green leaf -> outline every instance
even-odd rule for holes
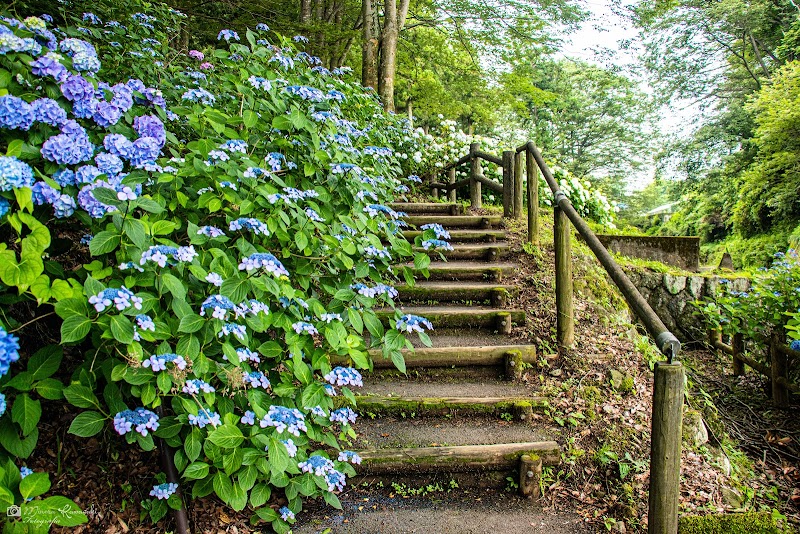
[[[192,313],[194,314],[186,315],[181,318],[179,327],[178,331],[186,333],[193,333],[198,331],[205,325],[206,321],[204,318],[199,315]]]
[[[186,296],[186,290],[182,282],[178,278],[173,275],[169,273],[161,273],[161,279],[164,285],[176,299],[185,300]]]
[[[268,501],[271,495],[271,490],[269,485],[264,483],[257,483],[252,489],[250,493],[250,503],[252,507],[258,510]]]
[[[128,218],[124,221],[123,230],[133,244],[140,248],[144,248],[148,241],[148,239],[144,225],[140,220]]]
[[[146,211],[154,214],[158,214],[163,213],[164,209],[159,203],[154,200],[150,198],[144,197],[140,197],[133,201],[133,206],[138,207]]]
[[[232,277],[224,281],[220,289],[220,293],[235,302],[239,302],[245,299],[250,289],[250,283],[246,278]]]
[[[88,518],[76,503],[64,496],[51,496],[41,501],[44,506],[53,514],[51,519],[54,524],[64,527],[74,527],[88,522]]]
[[[47,473],[39,472],[34,472],[21,480],[19,487],[19,491],[23,498],[31,498],[36,497],[45,493],[50,489],[51,484]]]
[[[328,505],[334,508],[341,510],[342,506],[340,500],[335,494],[331,492],[325,491],[323,493],[324,499]]]
[[[32,190],[26,186],[21,188],[17,188],[13,190],[16,199],[19,206],[21,210],[27,210],[28,212],[32,212],[34,207],[32,200]]]
[[[73,421],[68,430],[69,433],[84,438],[93,436],[99,433],[104,427],[106,420],[104,416],[98,412],[94,411],[89,411],[79,414]]]
[[[81,384],[77,383],[64,388],[63,392],[64,396],[69,403],[80,408],[91,408],[99,406],[99,401],[91,389]]]
[[[13,455],[22,458],[28,458],[32,453],[38,441],[38,429],[36,428],[29,434],[25,438],[21,439],[17,433],[12,422],[6,418],[0,421],[0,444],[9,452]]]
[[[64,397],[62,392],[64,385],[59,381],[52,378],[47,378],[36,383],[34,386],[35,391],[44,398],[50,400],[60,400]]]
[[[391,351],[391,358],[393,363],[398,370],[403,373],[406,373],[406,367],[404,358],[402,354],[399,350]]]
[[[123,344],[130,344],[133,340],[134,331],[132,322],[125,315],[117,315],[111,316],[110,323],[110,329],[113,336],[116,340]]]
[[[193,462],[187,467],[182,476],[187,479],[193,480],[205,478],[209,472],[209,464],[202,462]]]
[[[34,380],[39,380],[50,377],[58,370],[63,356],[63,352],[60,346],[54,345],[48,345],[35,353],[30,359],[27,366],[28,372],[31,372]]]
[[[237,483],[233,483],[232,486],[232,491],[231,496],[229,502],[231,507],[236,511],[242,511],[246,507],[248,498],[247,492]]]
[[[351,324],[356,331],[360,334],[363,332],[364,327],[362,318],[360,313],[356,310],[352,308],[348,308],[348,317]]]
[[[256,112],[249,110],[244,110],[243,115],[243,121],[246,128],[251,128],[257,124],[259,119],[258,115]]]
[[[239,446],[244,440],[244,436],[237,426],[229,424],[224,424],[214,429],[208,436],[208,440],[212,443],[223,448],[234,448]]]
[[[375,314],[375,313],[370,310],[366,310],[363,314],[363,320],[368,330],[373,338],[382,338],[384,334],[384,330],[383,326],[380,321]]]
[[[199,428],[193,428],[191,432],[187,437],[184,445],[184,449],[189,460],[193,462],[199,457],[202,447],[202,435]]]
[[[12,420],[20,425],[24,436],[30,434],[36,427],[42,415],[41,405],[40,401],[31,399],[27,393],[16,396],[12,409]]]
[[[90,319],[84,316],[72,316],[66,318],[62,324],[61,329],[61,339],[62,343],[71,343],[83,340],[90,331],[92,323]]]
[[[89,249],[92,255],[95,256],[111,252],[119,246],[121,242],[121,237],[118,233],[110,231],[102,231],[93,237],[89,245]]]
[[[226,474],[219,470],[215,475],[213,484],[214,490],[218,497],[230,505],[230,501],[233,491],[233,485],[230,478]]]
[[[422,270],[428,268],[431,262],[430,258],[427,254],[419,252],[415,254],[414,259],[414,265],[417,270]]]
[[[92,190],[91,193],[99,202],[112,206],[118,207],[124,205],[125,201],[120,200],[117,195],[118,194],[115,190],[103,187],[99,187]]]

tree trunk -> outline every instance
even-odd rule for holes
[[[381,34],[380,51],[380,63],[379,94],[384,105],[384,110],[395,112],[394,95],[394,85],[396,70],[396,55],[399,35],[405,23],[409,7],[409,0],[402,0],[398,9],[397,0],[384,0],[384,26]]]
[[[311,20],[311,12],[312,14],[311,5],[311,0],[301,0],[300,21],[301,24],[306,25],[310,24]]]
[[[378,86],[377,63],[378,65],[378,44],[376,28],[376,17],[373,0],[362,0],[363,35],[362,52],[362,85],[365,87],[371,87],[376,90]]]
[[[407,101],[406,106],[407,114],[410,127],[413,128],[413,104],[411,99],[410,97]]]

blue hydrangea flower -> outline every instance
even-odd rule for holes
[[[259,167],[249,167],[243,174],[243,178],[256,178],[262,176],[266,176],[269,172],[264,169]]]
[[[341,386],[363,386],[363,381],[362,376],[355,368],[337,366],[323,378],[332,385]]]
[[[433,230],[435,234],[437,239],[447,240],[451,239],[450,233],[440,224],[436,223],[427,224],[420,226],[420,230]]]
[[[149,495],[161,500],[166,500],[177,491],[178,487],[178,483],[164,483],[162,484],[154,485]]]
[[[793,340],[790,345],[791,350],[800,351],[800,341],[798,340]]]
[[[59,106],[57,102],[49,98],[41,98],[30,103],[35,121],[58,127],[62,126],[67,120],[67,114],[65,110]]]
[[[88,302],[93,305],[98,312],[102,312],[113,304],[118,311],[123,311],[131,307],[138,310],[142,310],[142,298],[136,296],[128,289],[123,286],[119,288],[109,288],[102,291],[96,295],[89,297]]]
[[[163,124],[158,117],[151,115],[142,116],[136,117],[133,122],[133,129],[138,133],[140,137],[151,137],[156,139],[162,148],[166,141],[166,132]]]
[[[280,433],[287,431],[292,434],[299,437],[300,431],[307,432],[304,416],[299,410],[277,405],[271,405],[268,412],[260,421],[259,424],[261,428],[266,428],[272,426],[276,427],[277,432]]]
[[[268,91],[271,89],[271,82],[264,78],[251,75],[248,80],[248,81],[253,88],[261,90]]]
[[[51,186],[44,182],[37,182],[31,187],[32,193],[32,199],[35,205],[52,204],[58,201],[61,194]]]
[[[68,169],[61,169],[53,174],[52,178],[56,183],[62,187],[65,187],[76,184],[74,172]]]
[[[357,414],[350,408],[343,408],[337,409],[331,412],[329,419],[332,422],[338,422],[344,425],[355,422],[357,418]]]
[[[292,327],[297,334],[306,333],[312,336],[317,335],[319,333],[315,326],[307,322],[299,321],[292,324]]]
[[[0,377],[1,377],[7,374],[10,368],[10,364],[19,360],[19,339],[14,335],[7,332],[4,327],[0,326]]]
[[[55,218],[66,218],[71,216],[77,208],[74,198],[66,194],[61,194],[52,204],[54,211]]]
[[[33,470],[29,468],[26,466],[22,466],[20,469],[20,474],[21,478],[24,478],[32,474],[33,474]]]
[[[102,203],[95,198],[92,192],[98,188],[116,189],[113,185],[104,181],[99,181],[84,186],[78,194],[78,201],[81,207],[93,218],[101,218],[110,212],[117,211],[116,207]]]
[[[426,319],[416,315],[406,314],[397,320],[395,326],[398,331],[405,331],[409,333],[414,332],[424,332],[424,327],[429,330],[433,329],[432,323]]]
[[[31,187],[35,182],[32,167],[13,156],[0,156],[0,191],[9,191],[24,187]]]
[[[245,270],[249,272],[258,269],[262,269],[276,277],[284,276],[289,277],[289,273],[280,261],[273,255],[269,253],[255,253],[243,259],[239,265],[239,270]]]
[[[201,88],[187,90],[182,96],[182,100],[187,100],[193,102],[198,102],[202,104],[211,106],[215,103],[216,97],[212,94],[206,90]]]
[[[269,389],[271,385],[269,379],[263,372],[259,371],[248,372],[244,371],[243,374],[243,380],[245,385],[249,385],[255,388],[260,387],[265,389]]]
[[[287,439],[285,440],[280,440],[282,444],[286,447],[288,454],[290,458],[294,458],[296,456],[298,449],[294,443],[292,439]]]
[[[217,227],[211,226],[204,226],[199,228],[197,233],[201,235],[205,235],[211,238],[221,237],[225,235],[223,231]]]
[[[115,429],[120,435],[124,435],[130,432],[134,429],[143,436],[147,436],[149,431],[156,431],[159,425],[159,417],[153,412],[140,407],[134,410],[127,410],[117,413],[114,418],[113,423]]]
[[[354,464],[361,464],[362,458],[356,453],[352,451],[346,451],[341,451],[337,459],[338,461],[347,462]]]
[[[166,370],[166,364],[171,363],[180,370],[185,370],[187,365],[186,361],[182,356],[172,353],[166,353],[162,354],[152,355],[150,358],[146,359],[142,362],[142,367],[149,368],[154,372],[162,371]]]
[[[340,314],[336,313],[324,313],[320,315],[320,320],[328,324],[329,324],[334,321],[342,321],[342,318]]]
[[[240,218],[230,222],[229,226],[229,230],[233,231],[245,229],[253,232],[254,234],[259,235],[270,236],[269,231],[267,226],[264,222],[254,218]]]
[[[221,329],[218,333],[218,337],[226,336],[232,334],[241,341],[244,341],[246,338],[246,326],[234,323],[224,323]]]
[[[20,98],[8,94],[0,97],[0,128],[12,129],[17,129],[27,131],[33,123],[35,119],[35,115],[32,106]]]
[[[437,239],[430,239],[422,242],[422,246],[424,250],[435,250],[454,251],[452,245],[446,241],[441,240]]]
[[[398,292],[394,287],[383,284],[378,284],[373,287],[369,287],[362,283],[352,284],[351,289],[357,290],[357,293],[370,298],[376,298],[384,295],[388,298],[397,298],[399,294]]]
[[[195,395],[202,391],[204,393],[211,393],[215,392],[215,388],[206,382],[202,380],[198,379],[188,379],[185,383],[182,389],[184,393]]]
[[[211,272],[204,278],[207,282],[217,287],[221,287],[224,281],[221,275],[215,272]]]
[[[284,88],[284,92],[289,93],[287,94],[298,96],[304,100],[307,100],[313,102],[323,102],[325,99],[325,94],[320,90],[316,88],[305,86],[293,85],[295,86],[288,86]]]
[[[371,204],[364,207],[363,211],[371,217],[377,217],[380,213],[384,214],[388,216],[392,219],[396,219],[400,218],[401,214],[386,206],[377,204]]]
[[[259,31],[269,31],[269,28],[267,24],[263,23],[258,23],[256,26],[256,30]]]
[[[255,414],[253,411],[247,410],[240,420],[240,423],[245,424],[251,425],[251,426],[255,424]]]
[[[224,39],[227,43],[231,39],[235,39],[233,40],[239,41],[240,39],[238,35],[234,30],[224,29],[219,32],[217,39],[220,40]]]
[[[373,245],[369,245],[364,249],[364,253],[367,258],[374,258],[391,260],[391,255],[387,250],[383,249],[379,249]]]
[[[8,212],[10,208],[10,204],[6,198],[0,197],[0,219],[2,219]]]
[[[51,77],[60,82],[64,81],[70,74],[67,68],[59,62],[58,58],[53,54],[50,53],[40,57],[31,63],[32,72],[35,76],[42,77]]]
[[[200,315],[205,316],[207,310],[212,309],[212,317],[223,320],[227,317],[230,311],[234,310],[235,306],[233,302],[229,299],[221,295],[212,295],[205,300],[201,305]]]
[[[105,174],[109,177],[115,177],[124,171],[124,163],[120,157],[114,154],[108,153],[100,153],[95,156],[95,162],[100,173]]]
[[[237,348],[236,351],[240,363],[248,361],[252,362],[257,364],[261,362],[259,355],[248,348],[243,347],[241,348]],[[223,355],[223,359],[227,361],[228,360],[227,356]]]
[[[6,411],[7,407],[6,398],[4,394],[0,392],[0,417],[2,417]]]
[[[79,125],[73,121],[67,121],[61,128],[62,133],[54,136],[45,141],[41,149],[42,158],[64,165],[74,165],[91,159],[94,151],[94,147],[84,129]]]
[[[197,416],[191,414],[188,416],[189,424],[203,429],[206,425],[211,425],[215,427],[221,425],[220,415],[215,412],[208,412],[205,410],[200,410]]]
[[[293,522],[295,519],[295,515],[288,507],[284,506],[279,510],[279,511],[281,518],[285,521],[289,522]]]

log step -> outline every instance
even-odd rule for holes
[[[550,405],[545,397],[422,397],[361,395],[356,397],[356,405],[359,412],[364,413],[397,415],[413,412],[420,416],[449,414],[455,411],[467,414],[491,414],[510,413],[516,416],[521,420],[526,420],[533,411],[541,411]]]
[[[476,306],[468,307],[421,306],[416,307],[406,306],[401,313],[423,316],[433,324],[434,328],[469,327],[484,328],[498,331],[509,335],[513,323],[524,324],[526,319],[525,311],[517,309],[502,309]],[[375,310],[378,317],[385,324],[394,323],[394,312],[386,310]]]
[[[440,251],[445,258],[457,260],[475,260],[494,261],[508,254],[510,250],[509,244],[505,242],[500,242],[496,243],[486,243],[454,244],[452,251]],[[419,247],[414,247],[414,252],[426,252],[430,255],[435,257],[438,251],[427,251]]]
[[[502,263],[484,264],[466,261],[458,261],[438,262],[439,261],[430,263],[428,270],[430,280],[490,280],[497,283],[510,278],[518,269],[517,265],[510,263]],[[408,266],[413,268],[413,264]]]
[[[401,300],[408,301],[426,301],[449,302],[458,301],[491,302],[492,306],[505,307],[509,297],[516,295],[518,291],[517,286],[497,284],[488,282],[452,282],[444,281],[438,282],[420,281],[414,287],[404,286],[398,288]]]
[[[405,217],[405,221],[409,224],[418,227],[425,224],[436,223],[448,228],[478,228],[482,229],[499,228],[503,217],[497,216],[448,216],[426,215],[420,215],[418,216],[409,216]]]
[[[389,207],[398,212],[404,212],[408,214],[442,214],[454,216],[463,214],[465,211],[463,204],[451,203],[390,203]]]
[[[472,243],[480,242],[487,243],[493,243],[504,239],[506,234],[504,230],[495,230],[453,229],[448,231],[451,237],[449,241],[453,243],[467,242]],[[415,238],[424,232],[417,230],[407,230],[402,233],[408,240],[413,242]]]
[[[537,441],[533,442],[507,443],[488,445],[475,445],[436,447],[417,447],[390,449],[378,449],[357,451],[363,461],[358,471],[360,475],[406,474],[410,473],[457,472],[476,470],[486,471],[515,469],[519,464],[520,457],[524,454],[534,454],[541,458],[544,465],[551,466],[560,464],[561,449],[555,441]]]
[[[519,351],[523,361],[528,364],[537,364],[536,346],[532,345],[498,345],[496,346],[470,347],[447,347],[417,348],[413,351],[407,350],[402,351],[407,368],[470,367],[480,367],[501,366],[505,365],[506,353]],[[393,369],[394,365],[391,360],[383,358],[381,349],[372,349],[368,351],[373,361],[373,369]],[[332,365],[347,365],[350,360],[345,356],[331,356]]]

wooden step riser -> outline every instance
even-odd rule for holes
[[[427,224],[434,223],[440,224],[446,228],[459,228],[496,229],[500,228],[502,220],[500,217],[462,216],[432,216],[422,215],[418,216],[410,215],[404,218],[408,224],[417,227]]]
[[[505,307],[509,299],[516,291],[500,287],[487,289],[467,288],[429,288],[421,286],[408,287],[405,286],[398,288],[401,302],[469,302],[482,303],[487,302],[496,307]]]
[[[466,212],[464,206],[460,204],[444,203],[390,203],[389,207],[394,210],[399,212],[403,212],[411,216],[427,216],[432,215],[443,216],[455,216],[462,215]]]
[[[432,323],[434,330],[441,328],[479,328],[492,330],[501,333],[510,334],[513,324],[525,324],[525,312],[510,310],[512,311],[471,313],[429,313],[424,316]],[[387,327],[390,323],[394,326],[394,314],[386,312],[377,312],[377,316]]]
[[[512,274],[511,269],[494,268],[490,266],[483,266],[476,264],[474,268],[453,270],[446,269],[429,269],[429,276],[426,280],[437,281],[487,281],[499,283],[509,279]],[[425,279],[421,275],[417,275],[419,279]]]
[[[519,353],[523,362],[530,365],[537,364],[537,356],[536,347],[532,345],[505,345],[501,346],[469,347],[443,347],[419,348],[414,351],[406,350],[402,351],[407,368],[429,368],[504,367],[508,356]],[[384,359],[380,349],[370,349],[369,354],[373,361],[373,369],[395,369],[394,365],[390,359]],[[350,360],[345,356],[334,356],[330,357],[332,365],[350,365]]]
[[[365,475],[381,475],[396,474],[405,475],[427,473],[453,473],[469,471],[510,471],[518,467],[522,454],[533,454],[541,457],[543,465],[551,466],[560,464],[561,452],[557,443],[552,441],[541,442],[447,447],[429,447],[359,451],[363,462],[356,472]]]
[[[448,240],[451,244],[466,243],[493,243],[505,239],[505,233],[502,231],[486,230],[488,231],[468,231],[450,230],[450,239]],[[416,237],[420,236],[423,232],[416,230],[408,230],[403,232],[403,236],[412,243]]]
[[[509,252],[511,248],[504,246],[488,246],[486,247],[462,248],[456,247],[450,251],[441,251],[442,255],[449,260],[462,260],[485,261],[487,262],[496,261],[506,256]],[[431,250],[427,251],[419,247],[414,247],[414,252],[427,252],[433,258],[437,257],[439,251]]]
[[[516,420],[522,422],[529,422],[533,413],[540,413],[550,406],[545,398],[472,398],[408,398],[357,396],[356,410],[362,414],[389,415],[400,416],[414,414],[415,417],[493,415],[499,418],[511,416]]]

